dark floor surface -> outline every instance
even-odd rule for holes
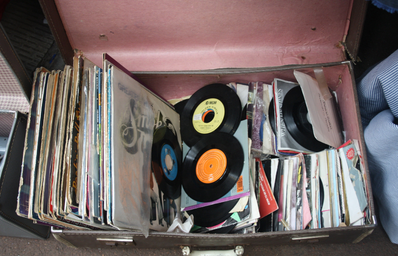
[[[398,48],[398,12],[392,14],[380,9],[369,3],[365,20],[363,32],[358,53],[359,60],[354,67],[354,72],[356,77],[360,77],[362,75],[370,68],[386,58]]]
[[[376,227],[373,233],[357,244],[319,244],[315,243],[307,244],[302,243],[282,246],[246,247],[244,255],[354,255],[398,255],[398,245],[392,244],[380,225]],[[390,14],[369,4],[364,30],[358,55],[361,60],[354,67],[356,77],[360,76],[370,67],[384,59],[398,48],[398,13]],[[182,255],[181,249],[177,248],[173,249],[164,249],[158,250],[142,249],[138,250],[133,247],[128,249],[116,248],[81,248],[77,249],[69,247],[57,241],[51,236],[48,240],[41,240],[5,237],[0,237],[0,255],[71,255],[75,256],[82,255],[161,255]],[[51,44],[49,44],[47,49],[51,49]]]

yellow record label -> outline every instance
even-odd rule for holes
[[[221,124],[224,119],[225,115],[225,108],[223,103],[219,99],[213,98],[209,98],[199,104],[195,110],[192,120],[194,129],[201,134],[208,134],[216,130]]]

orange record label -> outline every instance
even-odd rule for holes
[[[199,159],[196,166],[196,174],[199,180],[203,183],[209,184],[214,182],[220,179],[224,175],[226,168],[227,164],[227,160],[224,152],[218,149],[210,149],[203,154]]]

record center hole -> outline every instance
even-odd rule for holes
[[[208,123],[212,121],[213,120],[215,115],[214,110],[208,109],[210,110],[205,111],[202,115],[202,120],[204,123]]]
[[[165,162],[167,170],[171,170],[173,167],[174,162],[171,156],[169,155],[171,154],[167,154],[165,157]]]

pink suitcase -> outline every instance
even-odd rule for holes
[[[79,49],[88,58],[100,66],[103,52],[107,53],[136,75],[143,84],[167,100],[180,98],[191,94],[206,84],[217,83],[262,81],[269,83],[276,77],[294,81],[293,69],[307,71],[316,67],[323,67],[328,84],[339,96],[344,128],[349,138],[359,140],[365,159],[366,157],[352,65],[347,59],[355,60],[361,34],[366,5],[366,1],[356,0],[319,1],[315,0],[297,1],[291,0],[283,2],[263,0],[245,1],[140,1],[85,1],[39,0],[66,63],[71,64],[74,49]],[[120,231],[96,231],[52,230],[53,235],[59,240],[76,247],[99,247],[112,245],[133,246],[141,248],[202,247],[233,248],[246,245],[287,244],[302,242],[320,242],[329,243],[346,242],[357,243],[373,232],[376,222],[373,214],[372,223],[364,226],[294,231],[257,233],[241,235],[225,234],[190,234],[153,232],[146,238],[138,232]],[[367,180],[368,202],[372,213],[374,214],[373,201],[369,178]]]

